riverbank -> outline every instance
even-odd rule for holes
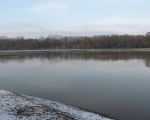
[[[19,94],[0,90],[0,119],[3,120],[44,120],[112,120],[114,119],[110,119],[98,114],[93,114],[95,113],[88,112],[81,110],[81,109],[66,105],[60,103],[42,99],[24,95]]]
[[[38,50],[0,50],[0,54],[4,54],[19,53],[27,53],[25,54],[34,53],[38,53],[53,52],[150,52],[150,48],[139,48],[135,49],[48,49],[42,50],[44,49]]]

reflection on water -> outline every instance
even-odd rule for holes
[[[76,51],[44,51],[46,52],[29,53],[18,53],[4,54],[0,54],[0,62],[5,63],[6,63],[13,60],[20,62],[24,62],[27,58],[27,60],[31,59],[37,59],[35,58],[42,60],[40,61],[47,60],[56,62],[63,59],[68,60],[99,60],[112,61],[123,60],[140,59],[144,61],[146,66],[146,67],[150,67],[150,53],[148,52],[98,52]]]
[[[30,95],[44,98],[58,101],[94,111],[100,113],[109,114],[107,115],[113,116],[122,120],[141,120],[150,119],[149,110],[150,112],[150,97],[149,93],[150,89],[150,53],[148,52],[100,52],[72,51],[49,51],[45,52],[33,52],[35,53],[27,52],[22,53],[16,52],[10,53],[0,54],[0,89],[8,90],[13,91],[24,93]]]

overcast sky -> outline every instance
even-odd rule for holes
[[[46,35],[50,34],[79,35],[105,34],[117,34],[115,33],[124,34],[145,34],[145,32],[150,31],[150,0],[0,0],[0,36],[20,36],[22,35],[26,37],[32,37]]]

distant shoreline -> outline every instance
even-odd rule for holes
[[[85,52],[150,52],[150,48],[136,48],[134,49],[48,49],[34,50],[0,50],[0,54],[11,53],[32,53],[47,52],[74,52],[78,51]]]

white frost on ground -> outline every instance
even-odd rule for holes
[[[70,106],[65,105],[60,103],[46,100],[33,97],[14,93],[1,90],[0,91],[0,120],[113,120],[100,115],[89,112],[84,111],[80,109]]]

